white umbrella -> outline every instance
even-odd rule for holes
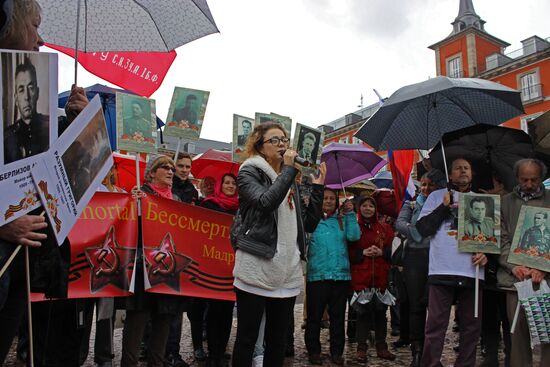
[[[167,52],[192,41],[213,33],[219,32],[208,6],[206,0],[40,0],[42,11],[42,22],[39,30],[45,42],[66,47],[75,48],[84,52],[116,51],[139,52]]]

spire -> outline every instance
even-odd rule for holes
[[[484,25],[485,21],[481,19],[479,15],[476,14],[473,4],[473,0],[460,0],[459,7],[459,12],[453,23],[451,23],[453,26],[453,30],[452,34],[456,34],[469,27],[474,27],[484,32]]]

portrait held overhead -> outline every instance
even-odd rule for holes
[[[194,140],[198,140],[205,115],[210,92],[206,91],[192,89],[179,87],[175,87],[168,112],[167,123],[163,133],[168,136],[174,136],[180,138],[185,138]]]
[[[241,162],[245,160],[245,147],[247,140],[251,133],[255,125],[255,119],[234,114],[233,117],[232,144],[232,160],[236,162]]]
[[[116,92],[116,115],[117,145],[118,149],[126,150],[132,152],[142,152],[151,153],[156,152],[156,134],[152,133],[156,130],[155,100],[123,93]]]

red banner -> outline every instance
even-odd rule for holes
[[[142,202],[142,221],[144,248],[144,261],[147,265],[147,274],[151,288],[147,291],[157,293],[176,294],[197,297],[230,300],[235,300],[232,274],[234,263],[234,253],[229,240],[229,232],[233,217],[222,213],[149,195]]]
[[[128,290],[135,259],[137,239],[137,214],[135,201],[129,194],[109,193],[96,193],[69,234],[69,238],[71,245],[71,262],[69,272],[69,298],[102,297],[124,296],[132,294]]]
[[[95,52],[91,53],[79,52],[78,57],[78,62],[87,70],[91,73],[122,88],[129,90],[139,95],[149,97],[159,88],[163,81],[176,56],[176,51],[169,52]],[[46,44],[46,46],[61,52],[71,57],[75,58],[75,53],[74,49],[51,44]]]

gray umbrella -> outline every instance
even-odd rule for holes
[[[437,77],[423,82],[403,87],[398,90],[388,98],[373,116],[354,135],[378,150],[399,149],[430,149],[439,141],[444,133],[453,131],[480,123],[497,125],[524,112],[519,92],[510,88],[494,82],[473,78],[459,78]]]
[[[46,42],[87,52],[111,51],[146,52],[166,52],[197,39],[219,31],[214,21],[206,0],[40,0],[42,11],[41,35]],[[79,33],[78,44],[76,38]]]

